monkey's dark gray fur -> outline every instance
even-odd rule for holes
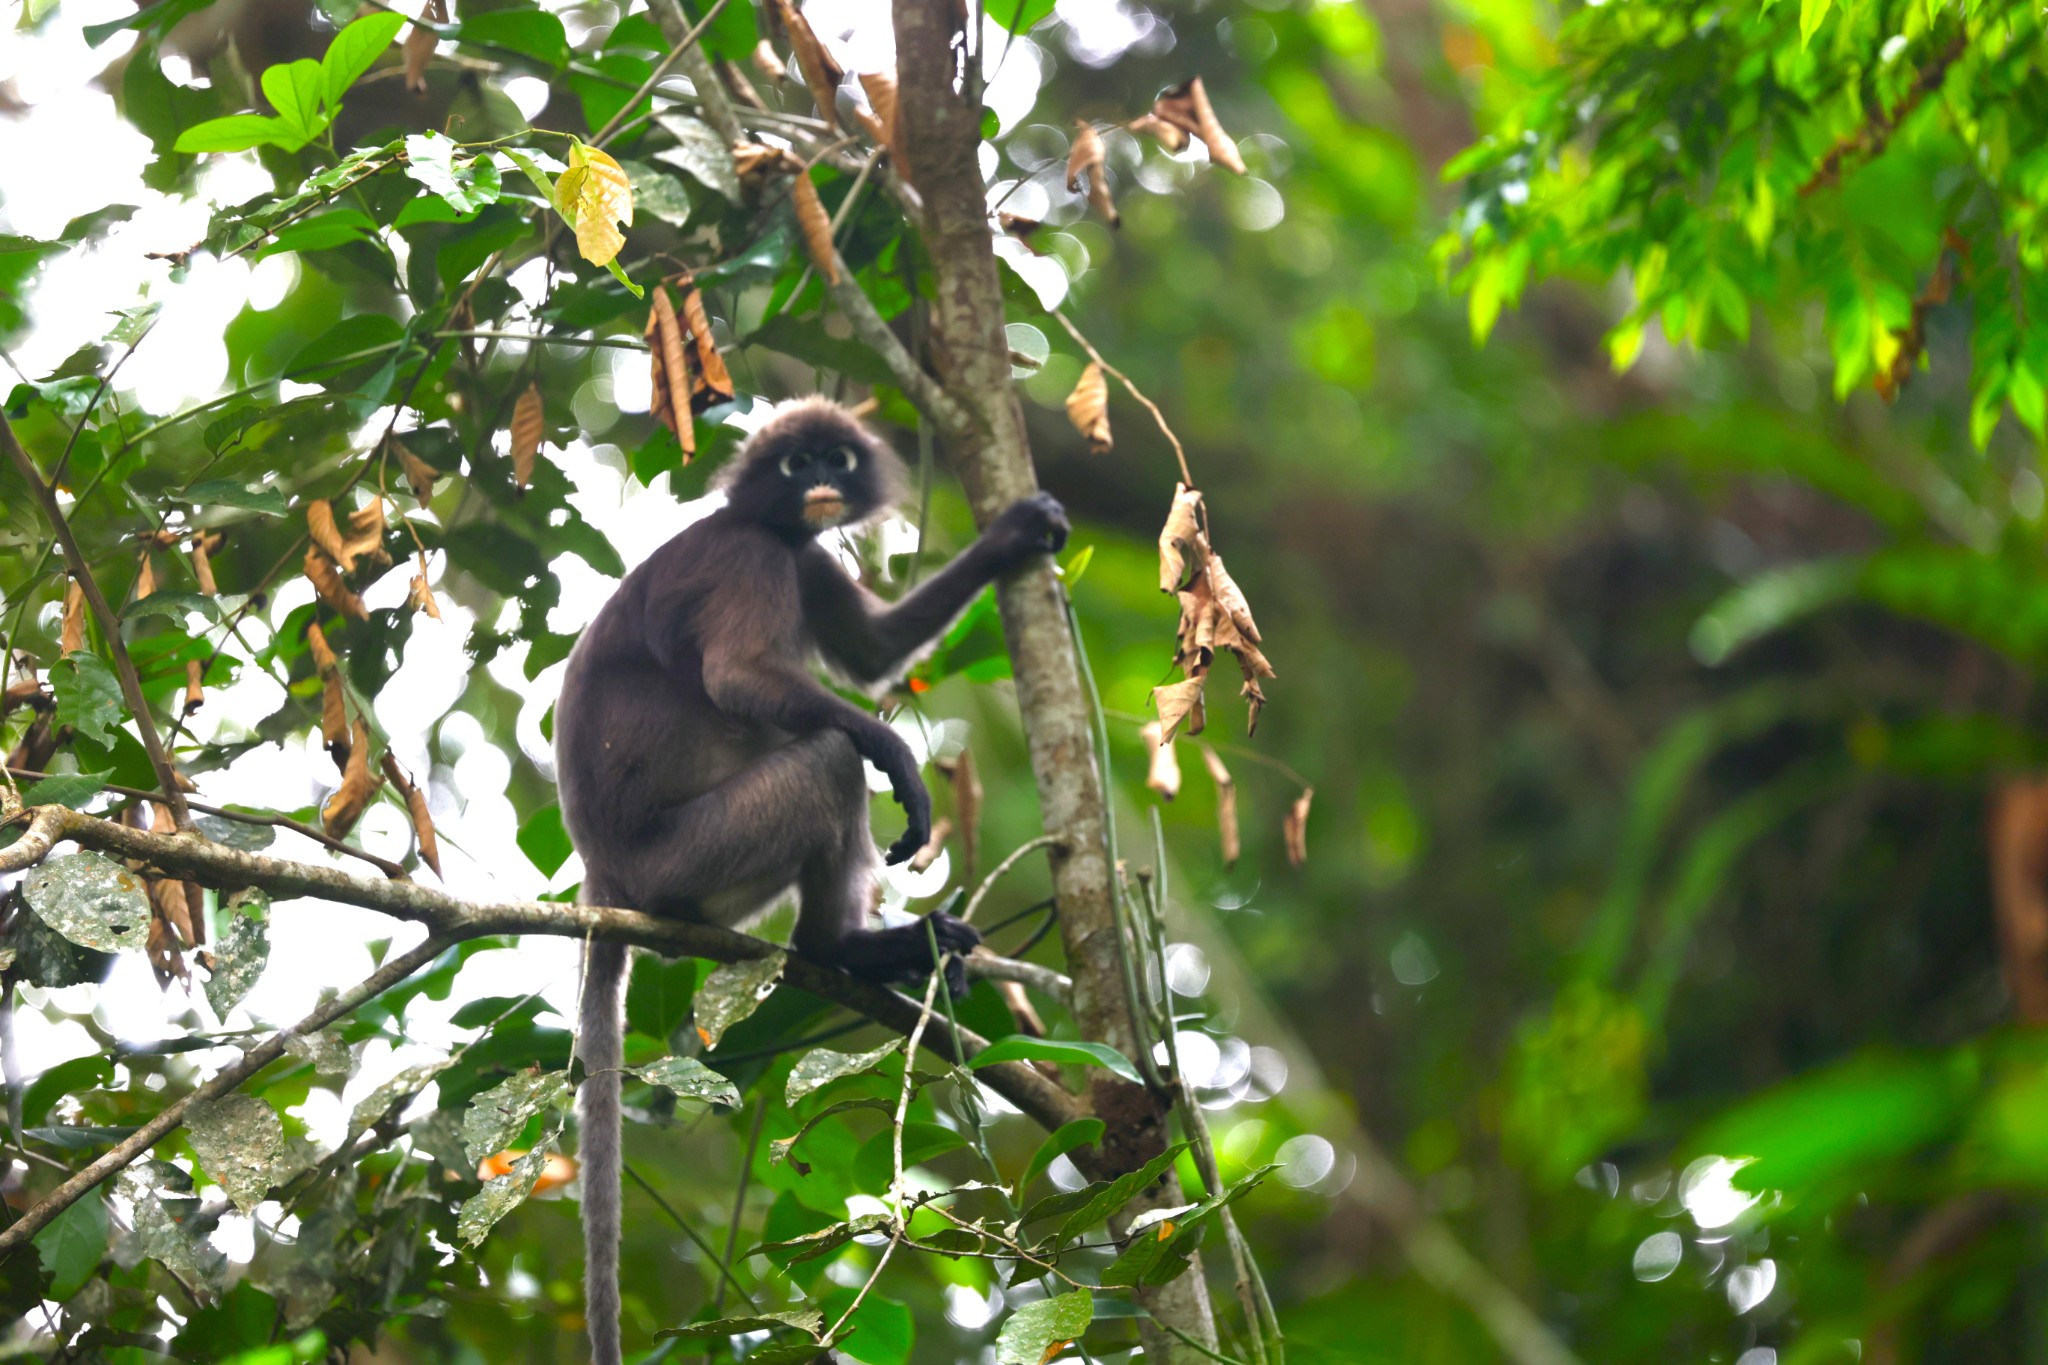
[[[817,661],[864,685],[886,680],[932,641],[996,577],[1064,544],[1068,526],[1058,502],[1042,492],[1011,505],[962,555],[896,604],[884,603],[848,575],[817,535],[885,512],[902,478],[896,458],[837,403],[814,398],[786,404],[741,448],[723,482],[727,504],[684,530],[627,576],[573,649],[554,719],[561,812],[585,867],[584,901],[736,927],[794,888],[801,903],[792,946],[801,954],[875,980],[925,973],[933,966],[925,924],[871,931],[875,862],[863,758],[887,776],[909,826],[885,855],[904,862],[930,837],[930,801],[912,752],[890,726],[825,689],[810,673]],[[577,1049],[588,1073],[580,1088],[587,1317],[595,1365],[620,1362],[617,1271],[620,1221],[620,1078],[625,947],[594,942],[586,955]],[[941,948],[963,953],[979,940],[969,925],[935,914],[931,924]]]

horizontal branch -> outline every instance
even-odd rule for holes
[[[257,887],[277,898],[311,897],[349,904],[424,925],[438,938],[451,942],[499,934],[533,934],[623,942],[671,955],[727,962],[756,960],[778,950],[775,944],[718,926],[664,918],[626,909],[550,902],[470,902],[412,881],[367,880],[337,868],[276,858],[229,848],[198,835],[159,834],[132,828],[56,805],[16,811],[29,817],[29,829],[16,844],[0,850],[0,874],[21,870],[42,860],[56,843],[68,839],[86,848],[141,862],[160,872],[218,888]],[[781,976],[784,981],[906,1035],[916,1026],[920,1006],[901,993],[792,955]],[[1050,1130],[1085,1114],[1082,1102],[1032,1067],[1007,1062],[980,1070],[977,1076],[1018,1109]],[[954,1055],[950,1033],[929,1033],[923,1045],[950,1061],[964,1061],[989,1043],[962,1028],[963,1057]]]

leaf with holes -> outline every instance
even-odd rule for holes
[[[741,1103],[740,1092],[733,1082],[697,1059],[670,1056],[651,1064],[630,1069],[634,1075],[650,1083],[661,1086],[684,1098],[701,1100],[737,1108]]]
[[[534,1115],[562,1104],[569,1096],[568,1076],[563,1071],[521,1073],[476,1097],[463,1118],[463,1138],[471,1161],[478,1161],[511,1145]]]
[[[285,1134],[279,1117],[266,1101],[248,1094],[229,1094],[219,1099],[190,1105],[185,1118],[186,1134],[202,1169],[222,1187],[239,1211],[248,1214],[269,1194],[285,1152]]]
[[[42,921],[75,944],[103,951],[143,950],[151,914],[142,878],[98,853],[81,852],[52,858],[29,873],[22,886],[31,907]]]
[[[787,959],[787,953],[778,950],[758,959],[721,965],[709,975],[698,989],[695,1000],[695,1025],[701,1044],[708,1049],[714,1047],[727,1029],[749,1017],[774,988]]]
[[[1082,1288],[1069,1293],[1027,1304],[1017,1309],[1004,1324],[996,1343],[997,1365],[1044,1365],[1086,1332],[1094,1317],[1093,1298],[1090,1289]]]

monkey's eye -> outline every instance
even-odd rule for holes
[[[785,476],[790,476],[800,467],[808,466],[810,459],[807,453],[799,452],[794,452],[783,457],[779,462],[780,472]]]
[[[853,469],[857,461],[856,454],[850,446],[838,445],[827,450],[824,455],[824,462],[831,468],[846,471]]]

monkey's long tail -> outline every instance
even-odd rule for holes
[[[578,1049],[586,1074],[579,1088],[581,1151],[582,1214],[586,1251],[585,1314],[594,1365],[621,1365],[619,1269],[622,1189],[621,1067],[623,1061],[622,1010],[628,948],[616,942],[592,941],[587,945],[580,1011]]]

